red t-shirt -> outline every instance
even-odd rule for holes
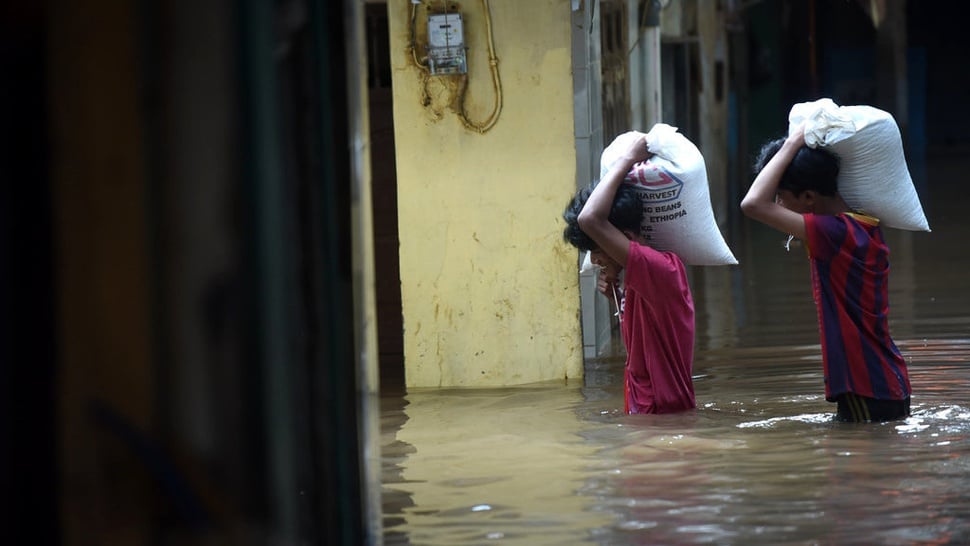
[[[627,353],[624,387],[625,397],[625,412],[630,413],[669,413],[685,411],[696,407],[692,377],[692,363],[695,328],[693,303],[684,265],[678,256],[670,252],[660,252],[650,247],[631,241],[624,276],[624,296],[621,318],[621,330]]]

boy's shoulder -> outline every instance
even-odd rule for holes
[[[861,211],[854,210],[835,214],[827,214],[807,213],[803,215],[807,224],[814,224],[821,227],[834,226],[859,225],[865,227],[879,227],[880,223],[879,219],[866,213]]]
[[[844,213],[841,215],[848,219],[853,220],[861,224],[869,226],[878,227],[880,224],[880,219],[870,215],[863,211],[851,211]]]
[[[686,267],[682,259],[675,253],[671,251],[658,249],[648,244],[644,244],[636,241],[631,241],[628,257],[628,262],[635,259],[645,263],[653,268],[658,266],[680,270],[685,270]]]

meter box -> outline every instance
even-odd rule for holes
[[[466,60],[466,53],[463,36],[463,27],[461,15],[457,13],[429,14],[428,25],[428,49],[430,73],[434,75],[463,74],[467,73]]]

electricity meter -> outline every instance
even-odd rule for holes
[[[428,25],[428,48],[430,73],[434,75],[463,74],[467,73],[466,60],[466,53],[464,45],[462,19],[460,14],[456,13],[429,14]]]

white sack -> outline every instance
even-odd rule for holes
[[[810,147],[827,149],[840,157],[840,171],[837,179],[839,192],[849,206],[879,219],[884,226],[913,231],[931,231],[906,163],[900,132],[891,114],[870,106],[838,106],[830,99],[825,98],[812,102],[800,103],[793,106],[789,115],[789,133],[804,121],[805,142]]]
[[[652,248],[664,251],[673,251],[686,265],[726,265],[738,263],[723,237],[715,221],[711,204],[705,163],[702,155],[695,145],[671,126],[659,122],[646,134],[647,148],[654,155],[646,161],[635,164],[623,182],[632,185],[638,190],[644,207],[644,217],[640,231]],[[601,178],[606,175],[613,163],[628,149],[630,141],[644,134],[631,130],[618,136],[601,154]]]

